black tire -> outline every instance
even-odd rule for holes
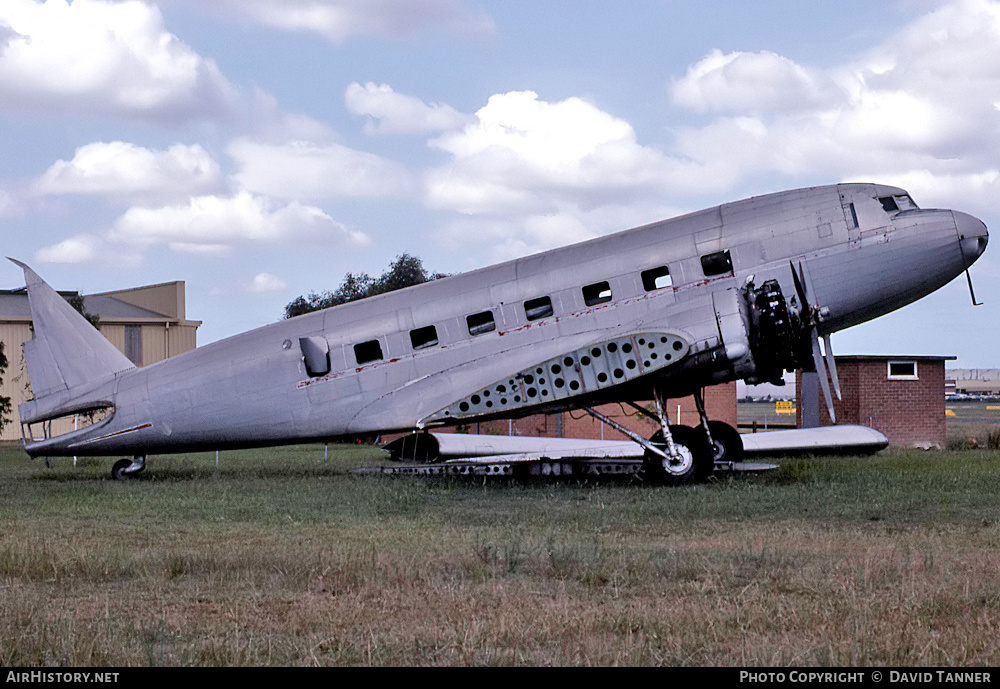
[[[712,449],[712,456],[713,462],[742,462],[744,455],[744,448],[742,439],[738,431],[731,426],[721,421],[709,421],[709,430],[713,440]]]
[[[125,458],[126,459],[121,459],[115,462],[111,470],[111,476],[113,480],[120,481],[125,481],[129,478],[130,474],[125,471],[132,464],[132,460]]]
[[[644,454],[643,475],[650,481],[664,485],[677,486],[704,482],[714,471],[714,462],[703,433],[687,426],[670,426],[670,432],[675,446],[682,456],[681,462],[672,462],[648,451]],[[658,431],[649,439],[655,446],[665,448],[662,431]]]

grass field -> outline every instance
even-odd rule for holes
[[[361,447],[306,447],[223,453],[217,469],[214,454],[150,458],[146,475],[123,484],[108,479],[110,460],[59,460],[52,470],[10,447],[0,452],[0,666],[87,665],[834,665],[959,666],[1000,664],[1000,452],[883,453],[876,457],[787,461],[775,472],[680,489],[663,489],[635,483],[514,483],[505,479],[427,480],[354,476],[348,469],[378,461],[377,452]]]

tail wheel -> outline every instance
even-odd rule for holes
[[[713,463],[720,462],[741,462],[744,455],[744,448],[741,436],[732,426],[720,421],[709,421],[709,430],[712,437],[712,457]]]
[[[125,459],[121,459],[114,463],[111,472],[112,479],[118,481],[125,481],[128,479],[130,474],[125,470],[132,465],[132,459]]]
[[[644,476],[650,480],[665,485],[676,486],[704,482],[714,471],[714,462],[703,433],[687,426],[670,426],[670,432],[679,457],[675,459],[661,457],[649,451],[645,453],[643,465]],[[658,431],[649,440],[658,447],[666,449],[662,431]]]
[[[134,459],[123,458],[115,462],[111,470],[111,476],[113,480],[120,481],[125,481],[134,476],[142,472],[145,468],[145,456],[139,456]]]

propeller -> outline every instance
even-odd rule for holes
[[[803,264],[799,261],[798,268],[790,260],[790,266],[796,291],[800,305],[800,319],[803,326],[808,330],[813,361],[831,420],[835,425],[836,419],[830,385],[831,381],[838,400],[842,399],[838,375],[829,334],[823,336],[823,346],[821,350],[818,325],[824,316],[824,310],[815,300],[812,284]]]

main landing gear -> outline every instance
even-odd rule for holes
[[[729,464],[741,461],[743,456],[743,444],[738,432],[727,424],[717,421],[709,421],[705,412],[703,391],[699,390],[694,396],[700,419],[700,425],[696,428],[669,424],[662,392],[658,387],[654,392],[655,414],[634,403],[627,403],[638,411],[659,423],[661,428],[647,440],[627,429],[590,408],[586,409],[591,415],[626,435],[645,448],[642,475],[648,480],[665,485],[676,486],[704,482],[711,476],[717,464]]]
[[[124,458],[116,461],[111,470],[111,478],[118,481],[125,481],[132,476],[136,475],[145,469],[146,457],[144,456],[137,456],[133,459]]]

